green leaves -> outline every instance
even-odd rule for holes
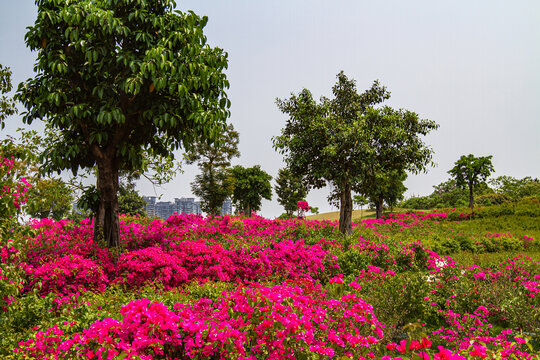
[[[455,163],[455,167],[447,172],[456,180],[457,185],[461,187],[468,187],[470,195],[469,200],[469,207],[472,209],[474,205],[474,189],[479,184],[485,183],[485,181],[494,170],[491,160],[492,156],[480,157],[476,157],[470,153],[468,156],[462,155]]]
[[[238,211],[243,211],[245,216],[251,217],[251,212],[260,210],[262,199],[270,200],[272,194],[270,182],[272,178],[271,176],[261,169],[259,165],[248,168],[237,165],[232,168],[232,175],[234,179],[234,190],[232,199]]]
[[[422,171],[430,163],[432,151],[420,140],[419,135],[425,135],[438,126],[432,121],[419,119],[417,114],[406,110],[395,110],[389,107],[377,108],[373,107],[390,97],[390,93],[377,81],[368,89],[362,93],[357,92],[355,81],[346,77],[342,71],[337,76],[337,82],[332,88],[334,99],[322,98],[317,104],[309,90],[305,89],[285,100],[276,99],[276,105],[290,117],[281,135],[273,138],[274,148],[284,155],[286,164],[294,174],[304,176],[307,183],[312,187],[319,188],[330,182],[335,188],[335,197],[347,202],[347,212],[352,212],[352,204],[348,203],[351,189],[366,195],[376,193],[381,185],[381,179],[387,178],[390,182],[383,186],[388,189],[394,187],[402,177],[405,171]],[[397,178],[390,179],[383,174],[395,174]],[[344,221],[345,212],[341,212],[340,223]]]
[[[19,86],[17,97],[28,110],[22,119],[29,124],[35,119],[42,119],[54,130],[44,154],[44,166],[51,171],[70,169],[74,172],[97,165],[100,172],[115,174],[118,170],[142,171],[147,169],[148,159],[144,159],[141,154],[157,157],[153,160],[163,159],[180,147],[190,147],[195,139],[213,140],[219,135],[228,116],[230,103],[225,93],[228,84],[224,71],[227,65],[227,55],[221,49],[208,46],[202,30],[207,20],[192,13],[171,12],[174,2],[136,0],[128,1],[91,0],[71,1],[43,0],[37,2],[38,13],[34,26],[29,27],[25,38],[28,48],[38,51],[35,68],[37,75]],[[115,186],[114,174],[101,186],[111,188]],[[114,194],[110,191],[101,194]]]
[[[0,98],[0,128],[3,129],[5,125],[4,121],[7,117],[16,113],[17,111],[15,103],[12,99],[2,95]],[[0,94],[5,94],[11,91],[12,87],[11,80],[11,72],[9,68],[7,68],[0,64]]]

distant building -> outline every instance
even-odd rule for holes
[[[193,198],[175,198],[174,202],[170,202],[164,201],[156,202],[156,197],[152,196],[144,197],[144,198],[147,203],[146,209],[149,216],[156,216],[161,218],[165,220],[175,213],[182,214],[182,213],[191,214],[202,214],[200,206],[200,202],[197,201]]]
[[[220,214],[223,215],[232,215],[232,203],[231,199],[227,198],[223,203],[222,205]]]
[[[146,202],[146,212],[148,216],[152,216],[150,217],[156,216],[155,208],[156,202],[156,197],[154,196],[145,196],[143,197]]]

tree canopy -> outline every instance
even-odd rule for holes
[[[95,233],[102,234],[109,246],[117,246],[119,242],[118,211],[118,172],[144,169],[145,154],[167,157],[180,146],[189,149],[192,143],[201,139],[214,139],[224,129],[230,103],[225,94],[228,83],[224,71],[227,66],[227,55],[221,49],[208,46],[202,31],[208,20],[191,12],[172,11],[175,5],[174,1],[115,0],[87,0],[67,1],[41,0],[37,2],[38,14],[34,26],[29,27],[25,38],[27,46],[37,53],[36,76],[19,86],[17,97],[27,109],[23,120],[29,124],[35,119],[42,119],[56,130],[44,152],[44,165],[49,172],[70,169],[75,173],[80,169],[97,167],[97,189],[100,199],[95,226]]]
[[[304,176],[310,187],[319,188],[330,182],[334,187],[335,194],[340,200],[340,232],[352,232],[352,191],[368,195],[378,186],[377,180],[386,174],[395,173],[401,175],[403,171],[423,171],[431,160],[432,150],[421,141],[419,135],[425,135],[438,126],[432,121],[419,119],[416,113],[406,110],[395,110],[389,107],[379,109],[372,107],[390,98],[390,93],[375,80],[371,88],[361,93],[357,92],[355,81],[346,77],[342,71],[337,76],[337,82],[332,89],[334,99],[323,98],[317,104],[309,90],[305,89],[285,100],[276,99],[276,102],[281,111],[289,116],[281,135],[274,138],[274,147],[284,155],[287,166],[296,174]]]
[[[226,130],[218,136],[217,140],[213,143],[209,143],[205,141],[200,141],[195,144],[186,155],[187,164],[192,164],[196,162],[201,170],[201,174],[196,175],[195,180],[191,183],[192,193],[201,199],[201,209],[205,212],[212,215],[219,215],[224,201],[231,196],[234,188],[234,183],[230,169],[231,159],[240,155],[238,149],[239,135],[230,123]]]
[[[17,111],[14,100],[4,94],[8,93],[12,90],[11,76],[11,72],[9,67],[5,67],[0,63],[0,94],[3,94],[0,97],[0,128],[3,129],[5,125],[4,121],[7,117],[16,113]]]
[[[232,200],[237,210],[242,210],[245,216],[251,217],[253,211],[257,211],[261,209],[262,199],[271,200],[272,191],[270,182],[272,178],[269,174],[262,170],[259,165],[247,168],[237,165],[232,168],[232,174],[234,181],[234,189],[232,197]]]
[[[284,207],[287,216],[291,217],[297,209],[297,203],[305,198],[308,193],[308,187],[304,184],[301,176],[295,176],[288,168],[281,168],[278,172],[274,189],[278,198],[278,202]]]
[[[476,157],[472,154],[467,155],[462,155],[455,163],[455,167],[447,172],[456,180],[457,185],[463,188],[467,187],[469,191],[469,206],[472,210],[474,206],[474,189],[480,184],[484,184],[486,180],[494,170],[491,160],[492,156]]]

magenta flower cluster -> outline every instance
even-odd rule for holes
[[[299,286],[283,285],[267,287],[255,283],[223,294],[222,298],[216,302],[206,299],[201,299],[192,304],[177,303],[172,311],[162,304],[143,299],[130,302],[121,309],[122,318],[117,320],[109,318],[94,323],[81,333],[67,337],[57,326],[37,333],[36,337],[20,344],[18,354],[40,358],[54,355],[58,357],[113,359],[123,355],[130,359],[151,359],[158,358],[179,359],[188,358],[244,359],[254,360],[263,357],[269,359],[296,359],[298,354],[317,353],[330,357],[359,355],[364,353],[383,338],[382,324],[378,322],[371,306],[353,294],[345,295],[338,299],[326,299],[320,285],[313,283],[307,289]]]

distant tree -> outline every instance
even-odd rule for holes
[[[224,201],[231,196],[234,186],[230,168],[232,158],[237,157],[241,154],[238,149],[239,135],[230,123],[224,133],[220,134],[215,144],[204,141],[197,142],[185,155],[188,164],[197,163],[200,170],[201,174],[196,175],[195,179],[191,184],[192,191],[201,201],[201,210],[212,215],[219,215]]]
[[[125,180],[120,182],[118,198],[119,202],[119,213],[129,215],[139,215],[146,216],[146,202],[136,189],[135,184],[133,180],[129,178]]]
[[[474,189],[480,184],[485,184],[485,181],[494,170],[491,160],[492,156],[480,157],[476,157],[471,154],[461,156],[455,163],[455,167],[447,172],[456,180],[456,185],[463,188],[467,187],[469,192],[469,206],[472,210],[474,206]]]
[[[27,199],[24,210],[29,215],[35,218],[45,218],[50,217],[56,220],[64,218],[69,212],[74,198],[71,184],[58,178],[44,176],[40,171],[39,152],[43,145],[43,139],[38,135],[36,131],[30,131],[19,129],[17,137],[9,136],[0,141],[0,153],[2,157],[13,159],[18,175],[25,178],[31,184],[26,195]]]
[[[262,170],[259,165],[248,168],[237,165],[232,168],[232,174],[234,181],[234,192],[233,190],[232,200],[236,208],[242,210],[245,216],[251,217],[252,211],[257,211],[261,209],[262,199],[271,200],[272,191],[270,182],[272,178],[269,174]]]
[[[51,178],[49,179],[39,179],[31,186],[28,192],[28,201],[26,205],[26,212],[31,216],[35,218],[51,218],[55,220],[59,220],[67,216],[67,215],[71,209],[74,198],[72,189],[63,181],[60,179]]]
[[[366,205],[370,202],[369,201],[365,196],[356,194],[358,195],[356,195],[353,196],[353,203],[360,208],[361,211],[364,208],[362,207]]]
[[[497,193],[509,196],[511,199],[516,200],[528,196],[540,196],[540,180],[535,178],[530,177],[526,177],[522,179],[517,179],[513,177],[509,176],[500,176],[490,181],[491,186],[492,185]]]
[[[384,204],[385,203],[392,209],[399,201],[403,199],[403,195],[407,189],[403,183],[407,176],[406,171],[398,171],[394,170],[387,173],[379,172],[375,178],[375,181],[371,184],[375,185],[370,188],[366,187],[370,193],[366,192],[367,196],[376,209],[376,218],[381,218]]]
[[[401,202],[399,206],[403,208],[425,210],[439,208],[458,208],[468,206],[469,197],[468,190],[458,186],[455,179],[450,179],[432,187],[435,189],[430,195],[424,196],[413,196]],[[480,184],[474,188],[474,197],[486,195],[493,193],[493,190],[485,184]]]
[[[26,34],[26,44],[31,50],[38,51],[35,76],[19,86],[17,97],[28,110],[23,119],[27,123],[40,118],[56,131],[57,137],[51,138],[44,152],[44,166],[50,172],[70,169],[75,173],[80,169],[97,167],[96,191],[99,199],[94,228],[95,237],[102,236],[109,247],[119,246],[118,197],[119,184],[118,175],[120,170],[130,171],[145,170],[145,153],[165,157],[180,147],[189,148],[194,141],[202,139],[215,139],[224,128],[230,104],[224,91],[228,86],[224,70],[227,66],[227,56],[221,49],[208,47],[203,31],[208,19],[191,13],[172,12],[176,4],[172,0],[152,1],[137,0],[125,1],[94,0],[74,1],[37,0],[37,18]]]
[[[5,125],[4,121],[7,117],[16,113],[17,111],[14,100],[10,98],[5,95],[2,95],[11,91],[12,87],[11,78],[11,72],[9,67],[5,67],[0,63],[0,94],[2,94],[0,98],[0,128],[3,129]]]
[[[314,100],[311,93],[306,89],[286,100],[277,99],[276,102],[281,111],[290,116],[281,135],[274,138],[274,147],[284,155],[288,167],[295,173],[305,176],[306,181],[311,187],[320,188],[329,183],[333,184],[335,194],[331,194],[331,198],[338,196],[340,203],[339,230],[343,233],[352,231],[352,192],[365,193],[376,186],[375,181],[387,171],[404,170],[415,172],[422,171],[430,163],[432,151],[420,140],[419,135],[425,135],[438,126],[432,121],[419,119],[417,114],[406,110],[394,110],[388,107],[374,110],[373,106],[382,102],[390,97],[390,93],[376,81],[371,88],[360,94],[357,91],[354,79],[349,80],[342,72],[337,75],[338,81],[332,89],[334,95],[333,99],[321,98],[320,104]]]
[[[297,207],[297,203],[305,198],[308,193],[308,187],[304,184],[301,176],[295,176],[288,168],[283,168],[278,171],[278,175],[276,179],[276,183],[274,187],[275,192],[278,198],[278,203],[283,206],[288,216],[292,216]]]

